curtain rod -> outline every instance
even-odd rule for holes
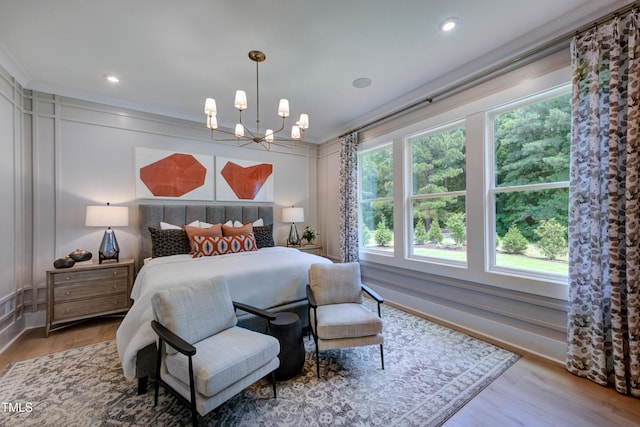
[[[562,48],[568,45],[574,36],[589,30],[619,15],[625,14],[635,8],[640,7],[640,0],[632,3],[607,14],[591,23],[582,26],[575,30],[570,31],[525,52],[508,59],[447,87],[428,96],[407,105],[341,135],[337,138],[339,139],[353,132],[358,132],[391,119],[395,117],[432,103],[437,99],[441,98],[445,98],[473,85],[479,84],[487,79],[497,77],[509,71],[511,67],[523,63],[528,60],[533,60],[543,53],[550,54],[558,51]]]

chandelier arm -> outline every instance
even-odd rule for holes
[[[220,128],[216,128],[218,129],[213,129],[211,130],[212,138],[214,141],[229,141],[244,140],[253,141],[253,138],[249,138],[245,136],[238,138],[235,134],[235,132],[228,131]],[[214,136],[214,132],[221,132],[229,135],[233,135],[235,139],[216,139]]]

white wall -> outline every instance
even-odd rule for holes
[[[137,203],[167,203],[163,200],[135,199],[135,147],[191,153],[201,153],[232,158],[272,163],[274,167],[274,203],[259,203],[274,206],[274,235],[277,244],[284,244],[290,225],[279,222],[282,207],[294,205],[305,208],[305,224],[323,231],[317,221],[317,182],[316,178],[317,146],[302,143],[292,149],[276,147],[269,152],[260,147],[238,147],[232,142],[213,142],[204,124],[191,122],[36,92],[24,91],[5,72],[0,97],[0,177],[3,183],[0,187],[0,239],[9,250],[4,250],[0,262],[0,302],[9,301],[14,310],[6,317],[0,305],[0,316],[4,321],[0,330],[0,350],[26,328],[44,325],[46,296],[46,270],[52,267],[54,260],[78,248],[89,250],[96,255],[104,230],[84,227],[86,205],[109,203],[129,207],[130,225],[116,230],[122,258],[133,257],[138,249]],[[25,319],[16,319],[24,306],[27,315]],[[200,201],[172,201],[169,203],[204,203]],[[29,274],[24,274],[20,269],[21,263]],[[21,106],[23,99],[26,107],[23,115]]]

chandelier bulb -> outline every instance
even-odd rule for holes
[[[292,125],[291,138],[295,140],[301,139],[300,138],[300,127],[296,125],[294,125],[293,127]]]
[[[284,118],[288,117],[289,115],[289,101],[286,99],[280,99],[279,103],[278,114],[280,116]]]
[[[214,98],[206,98],[204,110],[205,114],[209,114],[216,115],[217,111],[216,102]]]
[[[235,127],[235,136],[238,138],[240,138],[244,136],[244,127],[242,124],[238,123]]]
[[[217,129],[218,127],[218,125],[216,115],[212,114],[208,114],[207,117],[207,127],[210,129]]]
[[[246,92],[242,90],[237,90],[236,92],[234,106],[241,111],[247,108],[247,99]]]
[[[265,133],[265,140],[270,143],[273,142],[274,138],[273,131],[272,129],[267,129]]]
[[[299,120],[297,123],[298,126],[303,130],[307,129],[309,126],[309,119],[308,114],[304,113],[303,112],[300,116]]]

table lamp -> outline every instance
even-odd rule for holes
[[[112,206],[108,203],[106,205],[98,206],[87,206],[86,215],[86,221],[85,225],[89,227],[107,227],[104,234],[102,241],[99,248],[99,262],[101,265],[104,260],[114,260],[119,263],[119,254],[120,250],[116,239],[114,231],[111,227],[115,227],[128,226],[128,208]]]
[[[289,208],[284,208],[282,212],[282,222],[291,222],[291,227],[289,235],[287,242],[287,246],[297,246],[300,244],[300,240],[295,223],[304,222],[304,213],[303,208],[297,208],[293,206]]]

